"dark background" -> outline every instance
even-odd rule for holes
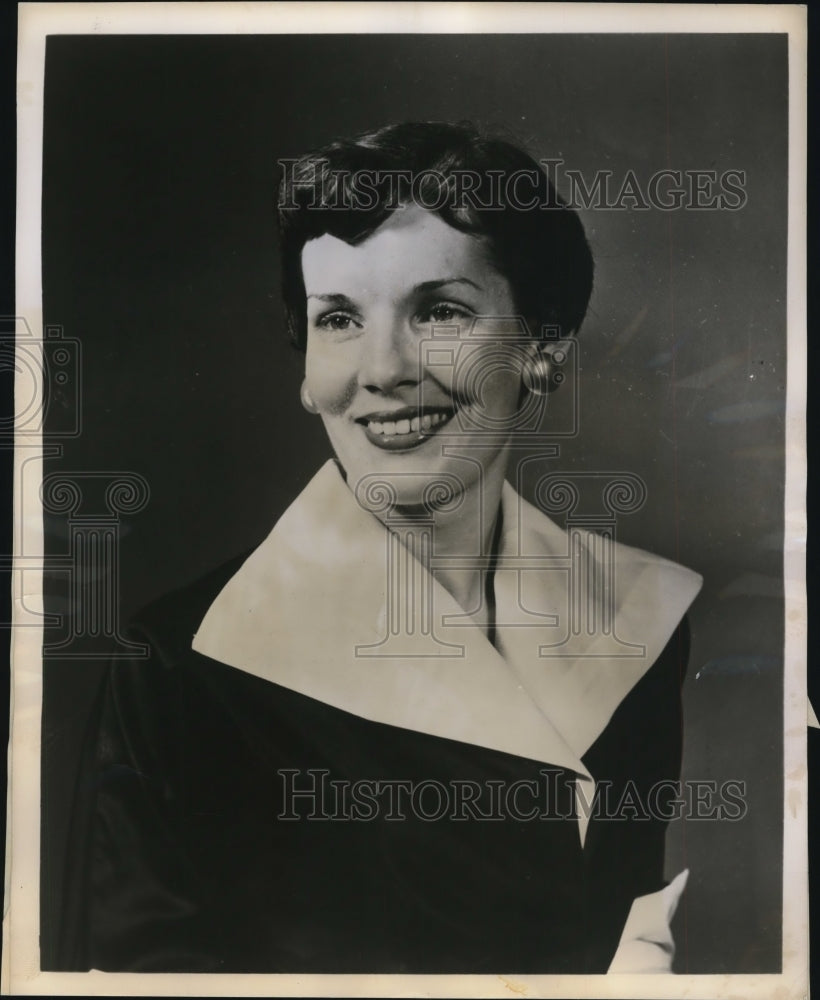
[[[587,211],[582,214],[597,262],[596,292],[581,336],[580,433],[562,444],[561,469],[637,472],[648,483],[649,503],[619,524],[620,539],[685,563],[705,575],[704,590],[692,609],[693,651],[686,683],[685,778],[746,781],[748,812],[743,822],[673,822],[669,836],[669,875],[689,866],[690,885],[675,922],[681,972],[773,972],[780,965],[782,753],[782,488],[784,464],[787,76],[785,36],[642,36],[71,37],[49,39],[47,47],[43,211],[44,320],[82,342],[82,432],[45,471],[134,471],[150,483],[151,503],[123,525],[120,565],[122,616],[259,541],[329,453],[320,424],[299,406],[300,359],[288,346],[278,298],[274,163],[336,137],[401,119],[472,119],[528,145],[535,157],[560,157],[588,178],[602,168],[644,179],[663,168],[747,171],[748,204],[738,212]],[[47,957],[61,901],[64,839],[78,746],[102,664],[46,660],[43,747],[43,946]],[[47,554],[66,551],[65,521],[46,520]],[[61,577],[52,577],[48,597],[50,610],[67,609]]]

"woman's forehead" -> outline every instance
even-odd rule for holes
[[[489,287],[496,284],[499,278],[492,266],[483,241],[449,226],[439,215],[414,205],[397,209],[368,237],[354,246],[328,233],[307,242],[302,250],[302,270],[307,295],[346,293],[360,289],[405,290],[421,284],[453,278],[467,278],[479,285]]]

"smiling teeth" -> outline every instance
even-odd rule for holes
[[[426,432],[450,419],[451,413],[438,412],[396,421],[368,421],[368,429],[373,433],[389,436],[405,435],[413,433]]]

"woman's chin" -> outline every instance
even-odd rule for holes
[[[390,509],[435,513],[458,509],[464,495],[504,459],[505,449],[502,443],[486,441],[481,435],[462,434],[436,435],[421,438],[414,448],[409,442],[400,447],[385,447],[373,442],[370,435],[358,428],[355,437],[349,434],[328,433],[338,460],[344,470],[347,484],[363,508],[377,514]]]
[[[349,484],[353,486],[357,481],[365,479],[370,480],[380,476],[399,482],[406,475],[416,480],[420,476],[434,477],[446,471],[451,471],[459,464],[452,457],[445,455],[440,443],[429,440],[413,448],[383,449],[364,441],[354,449],[335,449],[337,456],[347,471]]]
[[[466,464],[435,453],[431,458],[418,462],[392,461],[363,463],[359,461],[346,463],[338,457],[345,471],[347,484],[362,508],[378,515],[394,511],[410,516],[440,512],[460,506],[462,496],[473,486],[474,472],[471,463]]]

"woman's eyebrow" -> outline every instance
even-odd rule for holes
[[[460,276],[456,276],[440,279],[423,282],[415,286],[417,291],[428,291],[437,289],[445,285],[458,283],[470,285],[477,290],[481,291],[482,287],[477,283],[466,277]]]
[[[307,295],[307,299],[313,299],[324,302],[328,302],[336,305],[343,306],[353,307],[355,304],[349,297],[341,293],[318,293]]]

